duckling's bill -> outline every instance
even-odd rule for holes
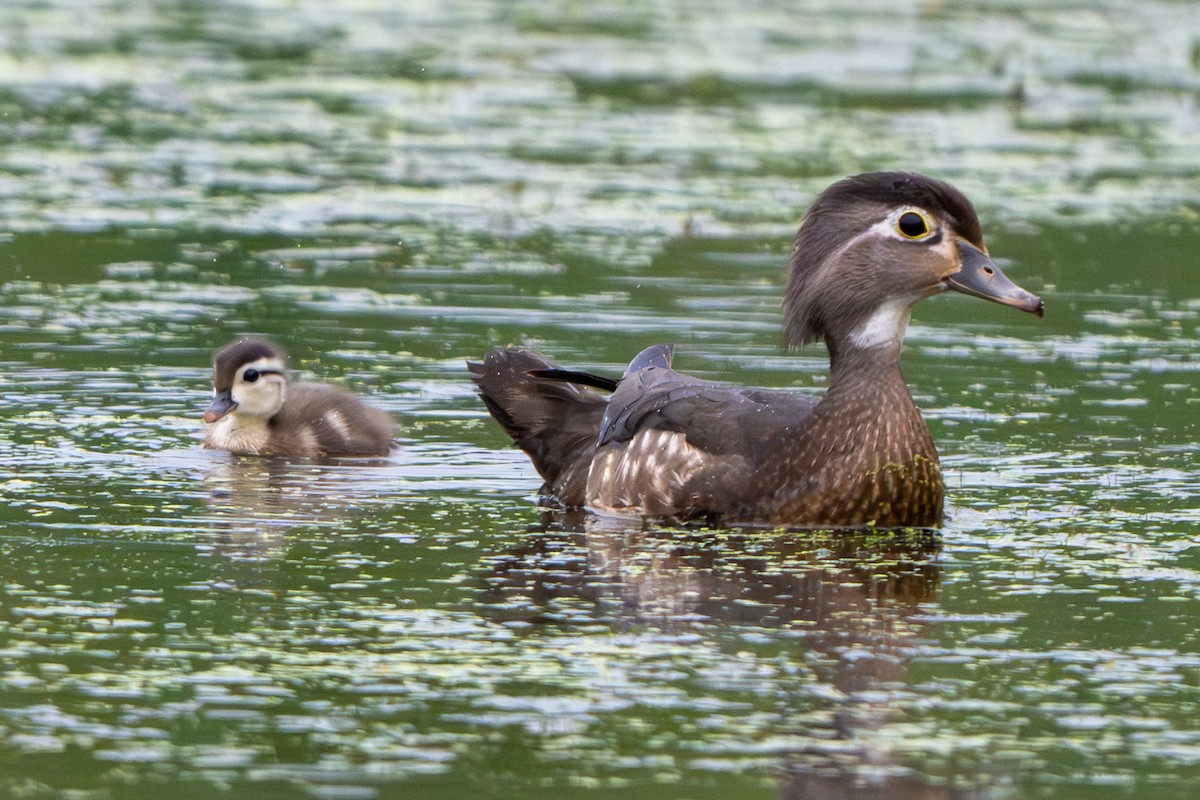
[[[957,244],[961,262],[960,270],[946,279],[946,288],[1016,308],[1043,317],[1044,305],[1040,298],[1012,282],[986,253],[968,242],[960,239]]]
[[[214,394],[213,400],[203,414],[203,418],[206,423],[214,423],[220,419],[226,414],[236,408],[237,404],[232,398],[232,394],[231,390],[225,390]]]

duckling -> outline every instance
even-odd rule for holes
[[[214,354],[214,396],[203,417],[208,426],[203,441],[204,447],[244,454],[272,454],[302,457],[331,456],[385,456],[390,451],[395,430],[394,420],[384,412],[369,406],[348,392],[326,384],[310,383],[289,384],[285,375],[284,356],[274,345],[258,337],[239,337]]]
[[[545,481],[542,491],[559,504],[602,512],[730,524],[846,528],[940,527],[943,519],[944,485],[936,447],[900,371],[899,352],[914,304],[950,289],[1043,316],[1042,300],[1008,280],[988,254],[976,213],[966,196],[945,182],[913,173],[879,172],[844,178],[823,191],[804,216],[796,240],[784,302],[787,344],[795,346],[824,339],[832,371],[824,397],[786,390],[742,387],[694,378],[672,370],[672,347],[652,346],[634,358],[619,381],[563,368],[539,355],[519,348],[494,348],[482,362],[468,365],[486,407],[516,445],[526,452]]]

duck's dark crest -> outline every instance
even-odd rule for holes
[[[232,387],[237,371],[243,365],[264,358],[284,358],[283,353],[271,343],[263,339],[255,337],[241,337],[216,352],[213,359],[214,369],[214,385],[217,392],[226,391]]]
[[[981,226],[971,203],[959,190],[942,181],[913,173],[899,172],[878,172],[849,177],[835,183],[823,192],[805,214],[797,235],[791,260],[788,288],[784,305],[787,310],[785,336],[789,346],[799,346],[825,337],[828,333],[826,319],[845,318],[853,309],[829,307],[830,293],[822,290],[820,276],[826,263],[855,235],[879,220],[880,210],[903,205],[920,207],[947,217],[958,235],[979,247],[983,247]],[[840,296],[846,302],[853,302],[856,293],[846,292]]]

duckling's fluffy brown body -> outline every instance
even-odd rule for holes
[[[805,527],[936,527],[942,522],[944,486],[936,448],[901,374],[898,355],[912,305],[949,288],[1041,315],[1041,300],[1010,282],[987,255],[977,218],[965,196],[940,181],[905,173],[876,173],[843,180],[822,194],[806,216],[797,239],[785,304],[787,331],[792,345],[823,338],[831,356],[831,379],[823,399],[802,392],[734,386],[697,379],[672,370],[670,346],[653,346],[635,357],[619,382],[564,369],[536,354],[517,348],[497,348],[469,368],[488,409],[518,446],[527,452],[545,481],[542,491],[563,505],[673,519]],[[612,390],[609,399],[588,386]]]

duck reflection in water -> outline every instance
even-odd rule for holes
[[[898,753],[877,732],[901,716],[891,702],[902,689],[913,650],[923,644],[921,618],[937,600],[942,569],[937,561],[941,538],[929,532],[877,534],[659,529],[579,512],[548,512],[521,544],[492,559],[485,605],[500,619],[562,624],[561,601],[588,601],[595,611],[587,617],[623,629],[652,625],[669,630],[760,629],[766,636],[795,642],[801,678],[782,679],[776,690],[785,705],[777,713],[797,720],[784,731],[802,743],[780,765],[780,796],[786,800],[987,800],[1009,796],[981,776],[957,775],[955,788],[921,775],[906,753]]]

